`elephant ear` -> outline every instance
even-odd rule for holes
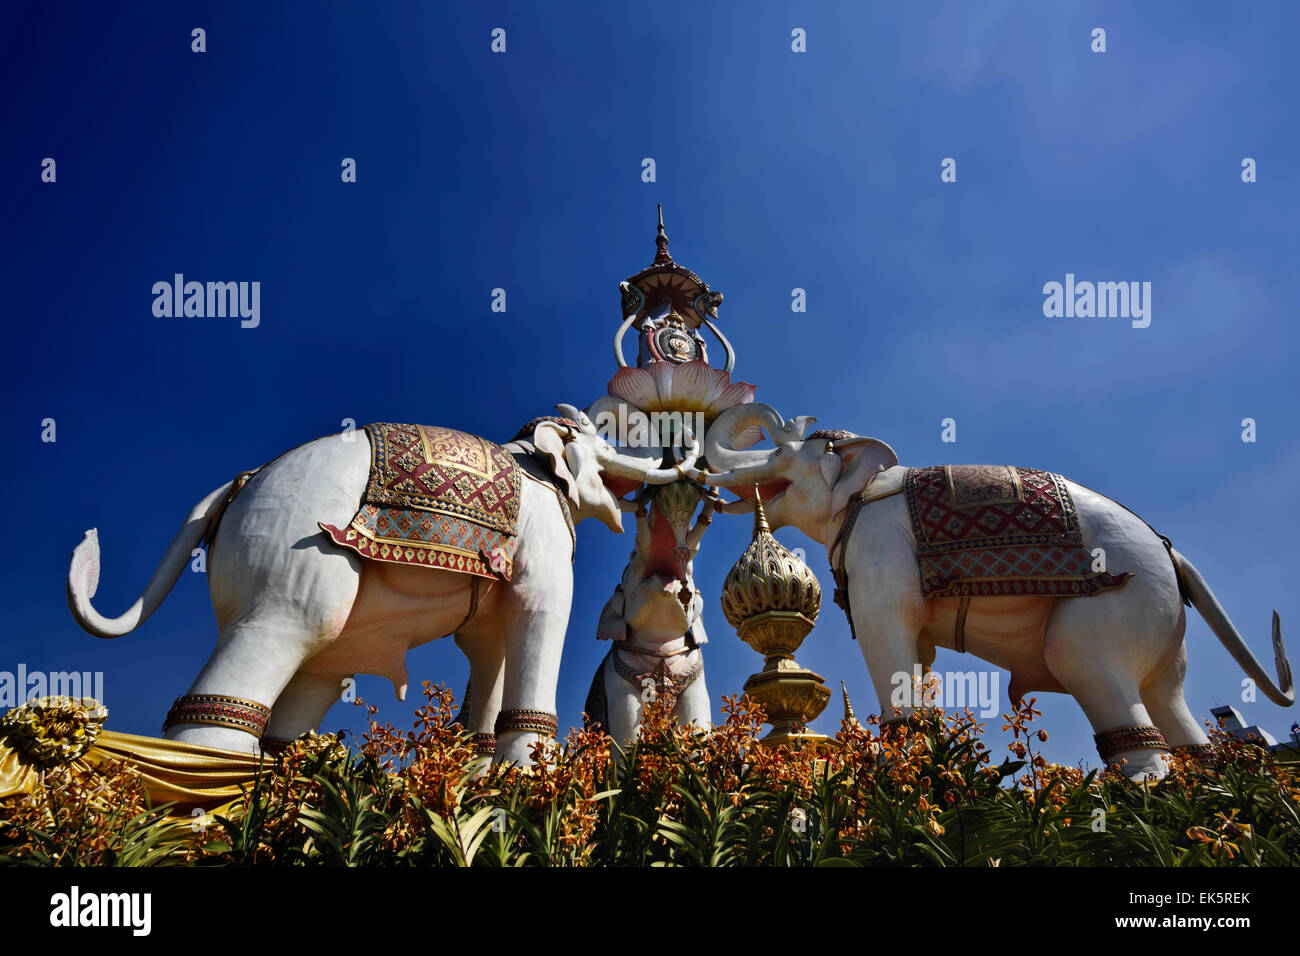
[[[843,467],[843,461],[840,455],[833,451],[829,451],[822,455],[819,463],[823,477],[828,487],[833,489],[837,483]]]
[[[842,461],[838,479],[832,489],[831,515],[837,514],[846,507],[850,498],[865,487],[870,478],[880,471],[897,466],[899,462],[896,453],[885,443],[872,438],[856,437],[835,442],[835,449]]]
[[[625,596],[621,583],[602,610],[599,617],[596,632],[596,638],[600,640],[623,641],[627,639],[627,629],[624,617],[625,605]]]
[[[537,449],[547,455],[552,471],[563,486],[564,493],[574,507],[580,507],[581,502],[577,482],[566,461],[566,446],[568,439],[568,428],[558,423],[544,422],[538,425],[533,436],[533,443]]]
[[[624,533],[618,501],[602,480],[602,468],[595,444],[604,442],[594,432],[574,431],[566,426],[553,422],[541,422],[533,433],[533,445],[546,455],[557,480],[563,487],[563,492],[573,506],[575,520],[582,520],[586,517],[596,517],[617,534]]]
[[[574,487],[578,495],[580,509],[597,518],[617,533],[623,533],[621,510],[614,495],[604,483],[602,469],[596,450],[591,443],[593,436],[584,435],[566,445],[564,455]],[[603,441],[597,437],[594,441]]]
[[[702,645],[708,643],[708,639],[705,630],[702,611],[702,606],[700,615],[692,625],[688,632],[692,635],[694,642],[698,645]]]

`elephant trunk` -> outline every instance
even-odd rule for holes
[[[771,453],[767,450],[742,450],[759,439],[758,428],[764,428],[776,442],[785,434],[786,422],[774,408],[760,403],[747,403],[724,410],[708,429],[705,442],[705,454],[710,467],[727,471],[765,460]]]
[[[670,468],[652,468],[650,460],[631,455],[625,455],[611,450],[611,454],[602,461],[603,470],[615,476],[632,479],[649,485],[661,485],[685,478],[695,471],[694,466],[700,454],[698,439],[687,423],[685,433],[691,444],[685,451],[686,458]],[[588,415],[571,405],[562,403],[555,406],[561,415],[576,423],[580,431],[592,435],[598,435],[597,430]]]
[[[772,481],[777,477],[776,468],[765,460],[761,460],[725,472],[713,473],[700,473],[703,481],[710,485],[731,488],[746,488],[756,485],[763,485]],[[771,458],[771,451],[757,452],[765,459]]]
[[[686,458],[669,468],[650,468],[650,460],[615,452],[604,464],[605,469],[616,476],[634,479],[649,485],[664,485],[680,479],[686,479],[695,471],[694,467],[700,453],[700,447],[697,439],[688,432],[691,443],[684,451]]]

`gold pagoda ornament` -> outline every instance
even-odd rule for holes
[[[810,567],[773,538],[756,487],[753,541],[727,575],[721,597],[723,613],[742,639],[765,658],[764,670],[750,676],[744,684],[744,694],[762,705],[773,730],[760,742],[767,746],[810,745],[828,749],[839,745],[834,739],[808,731],[805,725],[823,712],[832,694],[821,676],[799,665],[793,655],[814,626],[820,610],[821,588]]]

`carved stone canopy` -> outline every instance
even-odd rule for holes
[[[622,322],[614,338],[614,352],[620,367],[627,368],[627,362],[622,350],[622,339],[628,328],[635,328],[639,339],[637,365],[642,367],[664,362],[676,365],[708,360],[704,339],[699,330],[706,326],[716,337],[727,353],[723,371],[730,375],[734,368],[735,356],[734,349],[716,324],[718,308],[724,298],[720,292],[710,289],[697,274],[675,263],[669,251],[660,205],[655,259],[651,265],[620,284]]]
[[[635,313],[633,327],[639,332],[647,316],[666,300],[670,303],[670,315],[674,316],[691,329],[696,329],[705,321],[701,311],[715,315],[722,295],[713,290],[694,272],[676,263],[670,254],[660,206],[655,260],[651,265],[627,279],[625,285],[634,287],[641,295],[623,293],[623,314],[625,318]]]

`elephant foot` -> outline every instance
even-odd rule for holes
[[[1158,780],[1164,778],[1168,771],[1171,756],[1169,751],[1139,750],[1125,753],[1112,763],[1131,780],[1139,781]]]
[[[509,709],[500,711],[495,726],[496,737],[495,760],[497,764],[512,764],[526,767],[533,765],[532,754],[533,745],[539,740],[555,738],[558,730],[558,719],[555,714],[535,709]]]
[[[260,752],[260,738],[265,734],[271,713],[271,708],[255,700],[223,694],[187,694],[176,698],[163,724],[164,738],[178,742],[213,748],[256,754]]]
[[[1106,764],[1114,766],[1131,779],[1138,780],[1162,779],[1168,771],[1171,749],[1162,732],[1152,725],[1136,725],[1117,728],[1096,734],[1094,738],[1101,758]]]
[[[181,725],[169,729],[164,735],[164,739],[190,745],[257,755],[262,752],[261,742],[259,738],[245,731],[212,726]]]
[[[532,752],[535,743],[540,740],[552,739],[552,735],[540,734],[533,732],[515,732],[513,733],[498,734],[494,758],[495,763],[499,765],[511,765],[527,768],[533,766]]]

